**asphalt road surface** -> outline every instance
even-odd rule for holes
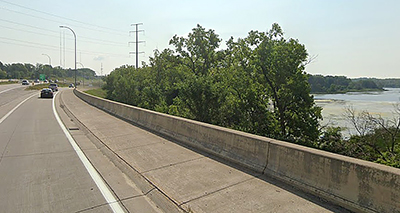
[[[53,99],[45,99],[39,98],[39,91],[26,91],[24,86],[13,84],[13,85],[0,85],[0,207],[0,212],[117,212],[120,206],[112,207],[106,199],[101,190],[95,182],[85,166],[82,162],[56,119],[53,107]]]

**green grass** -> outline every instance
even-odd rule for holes
[[[0,81],[0,85],[13,84],[18,83],[18,81]]]
[[[50,84],[51,83],[47,83],[45,84],[36,84],[28,87],[24,90],[40,90],[44,88],[48,88]],[[69,84],[63,83],[57,83],[58,87],[68,87]]]
[[[105,92],[107,91],[100,88],[96,88],[98,89],[94,89],[83,91],[85,92],[91,95],[92,95],[102,98],[106,98],[107,93]]]

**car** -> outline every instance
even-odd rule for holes
[[[42,82],[46,83],[49,83],[47,79],[46,79]]]
[[[26,79],[22,80],[22,85],[29,85],[31,83],[27,80]]]
[[[54,91],[58,91],[58,85],[55,83],[50,83],[49,87],[54,93]]]
[[[69,83],[69,88],[74,88],[74,84],[72,82],[70,85]]]
[[[48,88],[43,88],[41,91],[40,97],[43,98],[53,98],[53,93],[52,89]]]
[[[37,79],[33,82],[36,83],[40,83],[39,79]]]

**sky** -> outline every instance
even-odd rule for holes
[[[174,48],[168,44],[173,35],[185,36],[199,24],[207,29],[213,29],[222,38],[221,49],[225,49],[225,43],[232,35],[235,39],[246,37],[250,30],[268,31],[274,23],[278,23],[285,33],[285,37],[298,39],[300,43],[304,44],[310,56],[316,57],[306,68],[306,73],[326,75],[343,75],[351,78],[364,77],[387,78],[400,78],[400,0],[390,0],[269,0],[204,0],[200,1],[178,0],[161,1],[151,0],[142,1],[132,0],[99,1],[89,0],[70,0],[66,1],[54,0],[0,0],[0,61],[4,64],[18,63],[47,64],[74,69],[74,37],[71,30],[59,26],[67,26],[75,32],[77,44],[77,68],[85,67],[93,69],[97,75],[104,75],[123,65],[135,65],[135,32],[136,28],[131,24],[142,23],[138,27],[139,53],[139,61],[148,62],[155,49]]]

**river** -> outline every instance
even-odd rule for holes
[[[344,94],[314,94],[315,103],[323,109],[322,113],[323,117],[322,125],[340,126],[346,128],[342,133],[347,136],[355,133],[355,132],[351,125],[344,116],[345,109],[350,106],[354,108],[356,112],[367,111],[373,115],[380,116],[386,119],[391,119],[395,116],[394,111],[394,105],[400,103],[400,88],[385,88],[385,91],[373,92],[351,92]]]

